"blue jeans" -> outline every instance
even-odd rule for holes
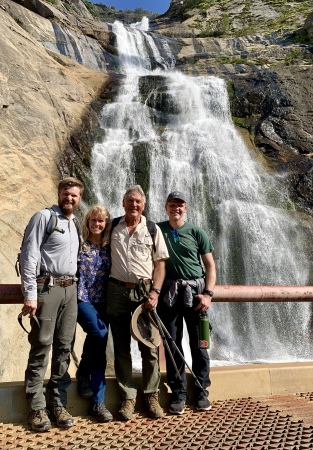
[[[106,363],[106,349],[108,334],[108,323],[106,313],[106,308],[105,303],[101,302],[92,304],[89,302],[78,301],[78,314],[77,321],[87,335],[84,344],[81,359],[78,370],[80,375],[87,376],[91,376],[91,385],[94,395],[90,400],[92,404],[104,402],[106,385],[105,375]]]

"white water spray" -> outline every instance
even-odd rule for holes
[[[286,211],[291,205],[282,184],[273,176],[267,174],[245,146],[231,122],[227,91],[223,80],[211,76],[191,78],[172,70],[173,58],[163,38],[158,43],[151,33],[146,33],[147,22],[126,29],[121,23],[115,23],[112,28],[117,37],[121,69],[125,77],[115,102],[105,107],[102,113],[102,124],[105,136],[103,142],[95,146],[93,151],[92,172],[95,193],[99,202],[107,206],[114,216],[124,214],[121,206],[123,193],[135,180],[133,151],[136,146],[148,152],[150,163],[149,217],[156,221],[165,220],[164,202],[168,193],[174,190],[182,190],[188,197],[188,220],[204,228],[212,238],[215,249],[214,256],[217,264],[218,284],[277,285],[307,285],[309,280],[310,262],[305,248],[306,230],[296,213]],[[212,304],[210,315],[213,326],[211,355],[215,361],[240,362],[312,360],[309,338],[310,303],[284,304],[280,303],[236,304]],[[140,92],[140,82],[151,82],[151,77],[162,81],[163,90],[153,85],[144,102]],[[161,118],[163,126],[156,122],[155,116]],[[166,112],[159,107],[166,104]]]

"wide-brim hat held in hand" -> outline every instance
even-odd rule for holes
[[[133,314],[130,326],[132,336],[135,340],[140,341],[149,347],[154,348],[159,346],[161,341],[159,330],[157,325],[153,318],[150,314],[148,309],[142,304],[136,308]]]

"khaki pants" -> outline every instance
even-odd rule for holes
[[[28,338],[31,348],[29,354],[28,364],[25,373],[25,385],[27,398],[30,402],[30,409],[35,410],[46,408],[46,404],[51,405],[55,405],[66,406],[67,402],[66,388],[70,385],[71,381],[68,371],[75,333],[77,317],[77,288],[76,283],[68,287],[53,286],[49,291],[48,284],[38,283],[38,307],[36,314],[40,324],[40,329],[34,320],[31,320],[31,329]],[[47,387],[47,402],[45,398],[45,390],[43,384],[49,360],[49,355],[52,347],[51,374]]]
[[[131,343],[131,339],[130,326],[132,314],[141,302],[134,301],[134,289],[129,289],[109,282],[107,303],[109,320],[113,338],[114,348],[114,354],[115,374],[119,385],[120,395],[122,399],[129,399],[136,398],[137,390],[136,383],[132,374]],[[158,392],[160,379],[160,374],[157,349],[150,348],[141,342],[138,342],[138,346],[141,353],[142,361],[142,366],[143,388],[144,393],[153,393]]]

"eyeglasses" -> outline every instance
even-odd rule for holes
[[[23,330],[29,334],[29,333],[25,327],[24,326],[22,322],[22,317],[23,317],[22,313],[19,313],[18,317],[18,321],[20,325],[23,329]],[[35,314],[35,316],[33,316],[33,318],[37,324],[40,329],[40,324],[38,319]]]
[[[172,234],[173,234],[174,240],[175,243],[179,242],[179,235],[176,229],[172,229],[174,230],[171,230]]]

